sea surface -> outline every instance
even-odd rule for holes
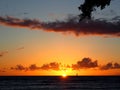
[[[0,76],[0,90],[120,90],[120,76],[71,76],[67,77],[55,76]]]

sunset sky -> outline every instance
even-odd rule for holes
[[[75,23],[77,22],[72,19],[80,14],[78,8],[82,3],[83,5],[84,0],[0,0],[0,75],[57,75],[61,75],[65,74],[70,75],[77,75],[75,74],[82,75],[120,75],[120,26],[119,28],[120,22],[120,0],[112,0],[110,6],[106,6],[106,8],[102,11],[97,7],[95,13],[93,11],[94,21],[86,22],[80,22],[80,25]]]

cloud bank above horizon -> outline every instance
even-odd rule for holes
[[[10,67],[10,70],[26,71],[30,71],[41,70],[45,70],[50,71],[48,70],[60,71],[61,70],[66,71],[66,70],[71,68],[73,70],[78,71],[82,69],[85,69],[83,70],[88,69],[92,69],[96,68],[98,70],[107,70],[116,69],[120,69],[120,63],[116,62],[115,63],[109,62],[107,64],[100,66],[102,65],[99,65],[97,60],[93,61],[92,59],[88,57],[89,58],[84,58],[81,60],[77,61],[77,63],[75,64],[70,64],[72,65],[65,64],[67,65],[60,63],[56,62],[52,62],[44,64],[40,66],[38,66],[35,64],[31,64],[31,65],[27,67],[20,64],[15,66],[16,67]]]

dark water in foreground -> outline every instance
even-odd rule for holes
[[[15,76],[11,77],[7,76],[8,77],[2,77],[1,75],[0,80],[0,90],[120,90],[120,76],[110,76],[108,77],[102,76],[96,77],[98,76],[70,76],[65,78],[56,76]]]

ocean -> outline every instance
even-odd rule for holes
[[[120,76],[70,76],[66,77],[56,76],[0,76],[0,90],[120,90]]]

